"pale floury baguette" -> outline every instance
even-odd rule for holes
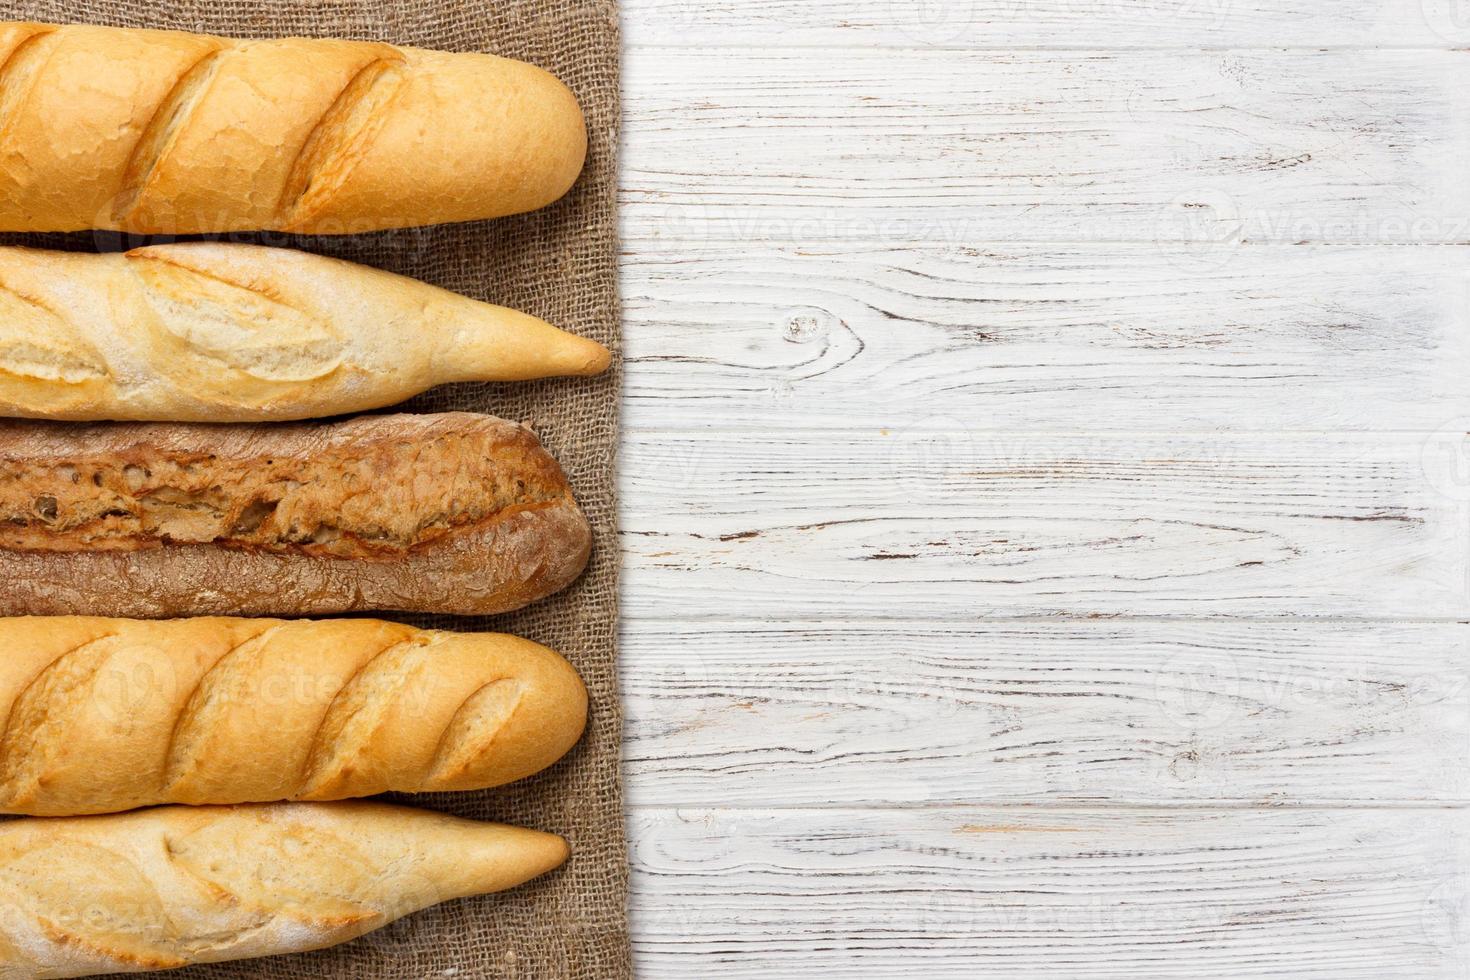
[[[482,615],[513,610],[568,586],[589,560],[592,533],[560,467],[526,427],[501,419],[470,413],[361,416],[334,423],[254,424],[0,422],[0,615],[98,615],[155,619],[203,615],[303,615],[378,610],[394,610]]]
[[[600,372],[609,362],[608,350],[529,315],[473,300],[405,277],[300,251],[237,244],[181,243],[99,255],[0,247],[0,415],[59,419],[229,422],[304,419],[388,406],[443,382],[509,381]]]
[[[164,807],[118,815],[57,819],[29,818],[0,823],[0,979],[39,980],[153,970],[316,949],[343,943],[438,902],[509,889],[561,865],[569,854],[565,841],[554,835],[382,804],[358,803],[301,803],[231,807]]]
[[[302,39],[240,40],[168,31],[8,22],[0,25],[0,231],[61,231],[93,228],[171,234],[267,229],[330,235],[492,217],[536,209],[564,195],[581,170],[586,152],[586,129],[574,95],[551,74],[528,64],[479,53],[455,54],[365,42]]]
[[[335,800],[381,793],[476,790],[520,779],[552,764],[577,741],[586,720],[587,698],[578,674],[560,655],[529,641],[502,634],[431,632],[377,620],[285,621],[262,619],[195,619],[158,622],[78,617],[0,618],[0,812],[52,816],[106,813],[165,803],[212,804],[301,800]]]

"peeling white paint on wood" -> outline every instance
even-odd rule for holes
[[[1059,246],[918,243],[691,242],[679,249],[631,250],[624,262],[624,290],[628,321],[627,424],[633,427],[828,428],[899,426],[927,419],[992,429],[1319,429],[1432,430],[1470,412],[1470,249],[1462,248],[1093,245]]]
[[[625,630],[623,648],[630,802],[640,806],[754,807],[970,804],[1470,804],[1470,624],[1163,621],[986,621],[949,626],[926,623],[769,623],[735,618],[725,622],[634,621]]]
[[[806,975],[859,979],[900,976],[1147,980],[1302,978],[1357,980],[1463,978],[1470,960],[1470,935],[1462,928],[1470,853],[1463,810],[1267,810],[962,808],[875,810],[827,809],[770,811],[656,810],[633,813],[635,940],[645,975],[787,978]]]
[[[1074,615],[1470,617],[1467,559],[1470,498],[1462,432],[1446,443],[1412,434],[1066,434],[957,431],[919,427],[873,432],[631,433],[624,443],[622,536],[625,553],[625,615],[634,618],[729,618],[735,610],[757,619],[845,617],[971,621],[984,617]]]
[[[822,46],[910,48],[928,46],[983,49],[1106,47],[1112,49],[1156,48],[1401,46],[1463,47],[1470,43],[1470,12],[1457,0],[1064,0],[670,0],[622,0],[626,39],[634,45],[726,45],[734,38],[751,47]]]
[[[1470,16],[1461,0],[918,0],[623,0],[627,56],[623,186],[629,411],[624,457],[625,647],[635,938],[640,976],[1114,978],[1470,977],[1470,656],[1470,393],[1470,180]]]
[[[622,185],[624,236],[637,248],[677,253],[691,243],[875,241],[930,243],[1120,241],[1409,244],[1470,242],[1469,117],[1464,110],[1470,67],[1466,52],[1429,50],[1173,52],[991,52],[665,48],[628,62]]]

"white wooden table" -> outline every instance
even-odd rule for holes
[[[642,977],[1431,978],[1470,976],[1470,97],[1470,2],[1431,0],[623,0],[627,55],[623,193],[628,371],[623,471],[624,671],[636,944]]]

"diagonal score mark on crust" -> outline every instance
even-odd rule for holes
[[[293,799],[305,799],[326,782],[342,775],[341,765],[333,772],[324,771],[334,758],[344,757],[346,735],[356,717],[367,705],[350,706],[346,702],[371,687],[376,673],[382,670],[385,663],[393,667],[392,658],[400,653],[412,653],[415,649],[437,644],[438,638],[432,634],[411,634],[386,645],[370,658],[361,663],[334,693],[323,712],[303,761]],[[395,675],[393,686],[399,690],[408,687],[413,678]],[[356,747],[360,748],[374,733],[369,731]]]
[[[155,107],[132,150],[114,206],[114,219],[124,223],[137,209],[144,195],[149,180],[201,102],[223,58],[231,53],[245,50],[246,44],[232,45],[223,43],[207,52],[179,75],[171,89]]]
[[[13,287],[0,278],[0,373],[72,385],[109,378],[111,371],[97,347],[81,336],[70,318],[35,296]]]
[[[66,323],[67,317],[63,313],[37,297],[14,287],[0,278],[0,292],[12,297],[17,301],[27,306],[38,310],[49,317]]]
[[[12,942],[6,931],[8,925],[12,929],[17,929],[14,922],[7,922],[5,918],[0,918],[0,980],[24,980],[26,975],[19,964],[30,962],[31,958]],[[22,937],[21,942],[26,942]],[[18,964],[13,966],[8,964]]]
[[[221,681],[225,670],[269,641],[284,625],[280,623],[273,623],[232,645],[202,673],[189,693],[171,731],[162,755],[163,760],[161,786],[163,799],[170,800],[177,784],[191,774],[185,765],[197,757],[197,753],[189,753],[188,758],[182,757],[183,751],[200,743],[205,732],[196,734],[189,731],[196,722],[207,722],[207,710],[217,706],[229,709],[232,696],[237,692]],[[187,732],[194,737],[187,739],[181,737]]]
[[[373,881],[385,873],[391,878],[395,870],[376,864],[347,830],[307,816],[299,818],[269,807],[247,822],[203,821],[181,832],[164,834],[163,845],[170,870],[191,879],[230,910],[236,921],[242,912],[250,918],[242,927],[214,933],[195,931],[187,935],[187,944],[178,947],[196,961],[199,953],[219,953],[222,947],[237,949],[264,928],[268,946],[279,948],[282,931],[314,941],[306,950],[332,944],[384,924],[383,910],[372,894],[374,888],[359,889],[327,883],[318,869],[329,866],[341,869],[344,877]]]
[[[515,677],[498,677],[486,682],[467,696],[445,726],[424,777],[417,789],[421,792],[434,790],[436,784],[465,772],[477,761],[489,754],[502,733],[509,727],[523,701],[525,690],[523,683]]]
[[[171,377],[174,365],[187,372],[190,358],[205,358],[214,368],[242,372],[256,380],[272,384],[322,383],[343,367],[348,355],[340,331],[330,322],[298,303],[287,302],[265,279],[242,276],[231,277],[175,259],[171,254],[146,249],[126,252],[124,264],[156,318],[158,342],[180,359],[166,358],[160,374]],[[222,388],[196,391],[200,398],[225,397],[226,378],[215,379]],[[247,397],[242,391],[237,397],[242,403]]]
[[[157,276],[149,275],[146,270],[162,268],[176,271],[180,276],[195,277],[202,281],[216,283],[222,286],[253,293],[262,300],[305,315],[308,311],[285,300],[270,281],[262,279],[250,280],[243,276],[229,276],[213,269],[204,269],[180,260],[175,252],[166,251],[167,247],[145,246],[122,253],[125,267],[131,271],[142,289],[157,289]]]
[[[58,33],[57,29],[47,27],[38,30],[16,44],[0,67],[0,137],[8,133],[31,91],[36,77],[49,59]]]
[[[86,657],[98,646],[116,638],[117,634],[109,633],[88,640],[57,655],[31,679],[16,695],[0,730],[0,805],[13,806],[31,797],[22,797],[21,780],[28,776],[33,791],[46,761],[36,750],[53,708],[63,695],[76,690],[95,677],[105,661],[105,657],[86,664]],[[32,705],[32,694],[44,691],[45,696]],[[72,677],[65,676],[67,671],[75,671]]]
[[[0,888],[13,926],[32,967],[56,966],[39,941],[53,946],[63,959],[126,964],[132,971],[175,968],[186,963],[174,947],[170,918],[157,879],[124,848],[90,841],[62,830],[48,834],[29,833],[30,846],[0,846]],[[0,977],[15,978],[57,975],[49,972],[8,972],[0,968]],[[71,874],[57,875],[58,867],[67,867]]]
[[[340,188],[380,131],[388,115],[388,108],[402,87],[406,74],[403,55],[395,55],[371,61],[356,73],[314,125],[287,174],[276,209],[277,227],[286,230],[321,209]]]

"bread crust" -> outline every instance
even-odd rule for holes
[[[311,39],[240,40],[170,31],[6,21],[0,30],[0,230],[69,231],[93,228],[153,234],[179,234],[258,230],[337,234],[497,217],[543,207],[569,190],[587,155],[585,125],[574,95],[554,76],[529,64],[480,53],[456,54],[369,42]]]
[[[124,253],[89,254],[0,247],[0,415],[55,419],[230,422],[289,420],[344,414],[393,404],[439,384],[468,381],[506,381],[598,373],[610,363],[607,349],[526,314],[473,300],[402,276],[292,249],[203,242],[147,246]]]
[[[221,618],[151,621],[65,616],[0,619],[0,639],[6,654],[0,665],[0,813],[69,817],[171,803],[226,804],[288,800],[337,800],[385,793],[478,790],[518,780],[551,765],[576,743],[586,721],[587,693],[574,669],[558,654],[530,641],[502,634],[427,631],[373,619],[321,621]]]
[[[0,822],[0,976],[45,980],[161,969],[324,948],[355,938],[435,903],[508,889],[561,865],[570,854],[564,840],[551,834],[382,804],[353,802],[329,804],[298,803],[231,807],[165,807],[106,816]]]
[[[0,615],[95,615],[135,618],[166,618],[201,615],[301,615],[386,610],[482,615],[518,608],[569,585],[590,555],[591,531],[559,467],[525,427],[483,414],[365,416],[327,425],[237,426],[138,424],[93,426],[58,423],[0,423],[0,576],[10,584],[0,594]],[[288,467],[322,458],[342,458],[341,468],[297,486]],[[421,472],[426,446],[443,447],[438,467]],[[91,487],[97,496],[78,505],[72,494]]]

